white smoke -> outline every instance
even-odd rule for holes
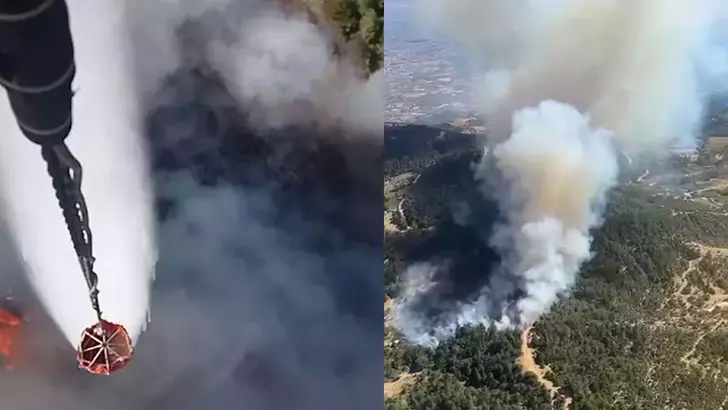
[[[350,62],[331,59],[332,47],[320,29],[308,21],[305,15],[284,16],[281,11],[266,9],[261,13],[248,15],[249,21],[232,35],[214,42],[209,56],[214,67],[221,75],[239,101],[248,102],[247,109],[252,120],[259,126],[276,128],[296,123],[308,123],[313,116],[325,123],[343,121],[347,127],[381,134],[384,113],[372,101],[381,100],[383,105],[383,85],[381,72],[375,73],[366,81],[352,81],[357,75],[357,69]],[[289,38],[296,38],[297,42],[290,42]]]
[[[347,60],[331,59],[332,45],[325,30],[309,21],[306,13],[285,13],[267,0],[232,1],[228,0],[158,0],[126,8],[130,36],[134,44],[133,52],[137,61],[137,79],[147,101],[152,100],[159,76],[181,65],[205,58],[248,112],[248,120],[261,129],[278,128],[299,123],[308,123],[314,118],[325,125],[341,123],[348,128],[379,135],[382,131],[383,111],[372,102],[380,101],[384,104],[382,71],[373,74],[365,81],[360,81],[361,69]],[[194,42],[210,41],[201,56],[186,49],[182,56],[177,47],[176,30],[184,21],[194,19],[199,36]]]
[[[615,183],[618,152],[635,159],[663,155],[676,145],[691,146],[700,123],[705,92],[718,83],[715,76],[728,74],[727,52],[713,43],[715,26],[727,16],[725,4],[709,0],[687,2],[679,0],[602,0],[432,1],[427,11],[478,60],[487,62],[487,76],[479,94],[489,125],[488,150],[476,170],[478,179],[492,179],[493,163],[508,183],[497,194],[508,224],[497,229],[491,242],[503,252],[504,263],[476,303],[459,306],[458,313],[433,326],[453,330],[452,323],[476,323],[527,326],[539,318],[574,282],[580,266],[589,258],[589,229],[599,225],[606,191]],[[494,299],[508,299],[516,287],[525,293],[513,306],[505,306],[496,317],[488,315]]]
[[[399,327],[405,337],[412,342],[423,345],[430,345],[436,342],[437,338],[431,334],[425,324],[418,320],[417,313],[411,306],[419,302],[421,296],[426,293],[434,286],[433,279],[437,272],[437,267],[429,263],[417,263],[408,267],[404,273],[404,285],[398,296],[398,302],[395,306],[395,320],[398,325],[407,324]]]
[[[522,276],[521,286],[527,295],[517,301],[518,323],[531,324],[555,302],[558,295],[570,287],[581,264],[589,258],[590,246],[589,230],[600,222],[598,213],[603,206],[606,192],[615,183],[617,175],[617,161],[609,139],[614,135],[604,130],[592,130],[587,119],[571,106],[549,100],[540,104],[538,108],[525,108],[514,115],[513,132],[510,138],[496,146],[493,152],[498,167],[508,183],[509,191],[498,196],[509,223],[501,227],[494,235],[495,245],[506,251],[512,246],[512,252],[506,261],[506,273]]]

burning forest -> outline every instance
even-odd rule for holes
[[[20,338],[21,326],[23,319],[19,312],[0,303],[0,365],[6,371],[12,371],[16,366],[18,358],[18,350],[17,346]],[[6,302],[12,300],[7,297]]]
[[[725,85],[720,79],[728,70],[725,50],[714,45],[721,24],[728,16],[724,3],[708,0],[692,2],[644,0],[546,1],[430,1],[427,9],[440,27],[462,44],[475,61],[488,61],[485,76],[478,95],[487,124],[487,141],[481,148],[483,155],[474,169],[475,182],[488,197],[497,198],[502,218],[484,240],[502,259],[497,268],[481,267],[487,283],[474,291],[478,296],[449,305],[445,314],[438,307],[428,306],[427,285],[414,284],[423,290],[399,299],[399,328],[415,342],[433,345],[452,336],[459,326],[473,324],[495,325],[500,328],[528,328],[575,285],[581,266],[591,258],[592,230],[601,226],[608,193],[617,184],[620,170],[668,155],[672,149],[695,147],[706,96]],[[619,163],[622,154],[634,160],[632,165]]]

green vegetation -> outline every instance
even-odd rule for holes
[[[494,329],[477,327],[460,329],[455,338],[442,343],[435,349],[426,349],[409,346],[405,346],[400,349],[385,349],[385,366],[398,367],[400,371],[421,372],[416,383],[407,390],[405,395],[387,400],[386,405],[387,410],[424,409],[446,409],[450,410],[487,409],[550,409],[550,397],[547,391],[540,387],[532,376],[523,374],[516,363],[519,351],[518,344],[519,335],[515,332],[498,332]]]
[[[716,409],[728,404],[728,310],[710,300],[721,295],[728,284],[728,269],[723,256],[715,251],[702,251],[691,243],[717,248],[728,247],[728,219],[722,212],[680,200],[662,200],[649,194],[645,186],[625,185],[611,192],[604,225],[594,231],[594,258],[583,267],[576,287],[533,326],[531,347],[535,349],[537,363],[550,369],[545,377],[560,389],[557,399],[572,398],[571,409]],[[430,351],[401,342],[385,346],[385,364],[390,381],[403,372],[421,372],[400,394],[387,400],[387,409],[528,409],[551,408],[548,392],[530,376],[523,375],[517,365],[520,343],[517,333],[477,328],[461,330],[455,338]],[[395,296],[401,271],[415,260],[469,258],[485,251],[466,240],[456,241],[464,235],[478,236],[482,223],[466,226],[452,223],[451,200],[466,198],[475,209],[488,204],[473,200],[478,186],[467,179],[468,165],[478,153],[447,151],[387,157],[391,177],[401,170],[415,170],[422,176],[399,194],[407,199],[407,217],[411,230],[385,236],[387,296]],[[449,238],[432,244],[433,238]],[[429,165],[421,165],[423,157]]]
[[[383,24],[384,18],[384,0],[324,0],[325,8],[329,17],[339,28],[345,40],[361,53],[364,64],[370,73],[375,72],[381,68],[383,62],[384,36]]]

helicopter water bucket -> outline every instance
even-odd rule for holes
[[[84,369],[93,374],[104,375],[108,375],[124,367],[131,359],[133,355],[133,347],[128,333],[125,328],[121,325],[103,320],[83,330],[82,337],[77,352],[77,360],[79,364],[79,368]]]

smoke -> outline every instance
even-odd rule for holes
[[[144,5],[127,8],[131,36],[134,46],[132,51],[137,62],[138,82],[147,102],[155,97],[147,91],[153,90],[161,73],[167,73],[175,67],[205,59],[228,86],[229,90],[243,106],[250,125],[260,130],[283,127],[293,124],[309,124],[314,117],[317,122],[328,124],[343,122],[345,127],[376,135],[382,134],[383,111],[375,102],[384,100],[382,72],[374,73],[368,81],[353,81],[361,76],[360,68],[347,62],[330,58],[332,48],[322,28],[310,23],[305,13],[288,13],[272,6],[273,2],[265,0],[250,0],[235,2],[228,0],[204,1],[158,0]],[[185,49],[177,53],[168,45],[180,42],[176,33],[183,23],[190,24],[184,37]],[[208,39],[208,44],[201,44],[202,37]]]
[[[47,344],[32,347],[33,355],[14,372],[0,375],[0,396],[13,395],[6,408],[109,409],[239,409],[369,409],[381,406],[382,333],[381,262],[381,119],[381,79],[375,75],[365,82],[349,63],[332,58],[330,40],[305,18],[277,10],[272,2],[192,1],[159,1],[120,5],[120,21],[124,24],[134,91],[146,116],[144,131],[149,140],[158,213],[157,236],[159,258],[151,298],[151,322],[137,344],[134,360],[123,370],[105,379],[75,372],[73,351],[57,343],[39,319],[28,327],[27,341],[46,340]],[[116,11],[118,2],[100,1],[98,6]],[[92,223],[101,218],[89,200]],[[99,271],[101,286],[107,278]],[[58,237],[57,245],[68,242]]]
[[[475,302],[462,302],[454,312],[432,319],[420,316],[413,321],[423,321],[429,325],[429,344],[453,335],[454,324],[495,324],[500,327],[529,326],[551,307],[561,294],[573,285],[581,265],[590,258],[590,229],[599,226],[606,193],[616,182],[618,155],[637,160],[666,155],[673,147],[694,147],[706,93],[720,84],[716,76],[727,74],[726,51],[715,44],[716,27],[728,14],[725,5],[714,1],[599,0],[481,1],[460,0],[452,2],[431,1],[427,13],[468,49],[474,60],[485,64],[487,73],[479,92],[488,123],[489,135],[485,154],[474,172],[490,195],[497,197],[508,222],[496,229],[490,241],[504,258],[501,267],[490,273],[490,282]],[[423,327],[409,319],[399,323],[404,328]],[[404,301],[401,309],[412,309],[412,303]]]
[[[506,210],[508,225],[501,226],[494,234],[493,241],[504,253],[510,250],[504,273],[520,275],[520,287],[526,295],[517,301],[518,323],[531,324],[556,301],[557,296],[572,285],[580,265],[588,259],[590,250],[590,229],[599,224],[599,212],[603,206],[606,192],[616,182],[617,162],[609,139],[614,135],[601,129],[593,130],[587,119],[571,106],[549,100],[542,103],[536,108],[525,108],[514,115],[513,132],[509,139],[495,147],[493,154],[507,184],[507,194],[499,196],[502,209]]]

